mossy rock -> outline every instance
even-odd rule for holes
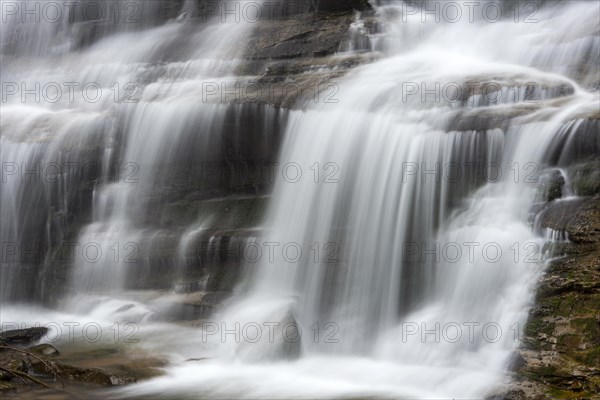
[[[577,195],[582,196],[594,196],[600,193],[600,159],[595,159],[593,160],[581,163],[574,166],[570,169],[570,173],[574,190]]]

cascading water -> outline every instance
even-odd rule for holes
[[[140,248],[151,245],[151,239],[158,233],[149,226],[149,202],[165,202],[155,194],[169,184],[178,161],[185,168],[218,160],[224,121],[233,109],[217,101],[206,101],[206,85],[218,85],[229,80],[239,60],[238,55],[243,48],[240,40],[253,25],[230,19],[198,17],[193,21],[193,1],[182,2],[179,6],[165,2],[113,2],[100,11],[106,13],[104,20],[90,20],[88,4],[98,13],[97,2],[73,4],[68,19],[64,14],[60,24],[41,17],[41,24],[32,17],[12,18],[2,25],[4,42],[2,80],[13,85],[4,87],[2,133],[2,161],[15,167],[7,170],[6,189],[2,191],[3,243],[36,243],[49,254],[61,245],[61,223],[50,219],[78,214],[72,210],[85,207],[83,199],[70,199],[69,195],[82,185],[89,185],[92,192],[92,209],[89,224],[82,228],[73,253],[75,267],[72,280],[77,292],[120,290],[125,286],[130,263],[143,261]],[[2,295],[7,299],[19,297],[25,289],[39,293],[44,291],[31,284],[37,278],[33,272],[25,278],[22,271],[4,273]],[[36,2],[31,10],[51,8],[51,2]],[[44,219],[48,228],[33,235]],[[40,249],[21,249],[19,245],[14,254],[24,250],[39,254]],[[13,12],[12,3],[2,9]],[[161,25],[166,15],[174,18]],[[33,91],[34,95],[24,95],[25,90]],[[58,186],[60,193],[51,192]],[[57,180],[66,182],[59,186]]]
[[[297,324],[304,332],[297,344],[262,338],[255,343],[241,342],[215,335],[217,362],[204,366],[183,366],[173,369],[171,375],[142,386],[149,393],[192,393],[186,379],[199,376],[204,389],[217,396],[262,397],[362,396],[403,397],[476,397],[488,394],[501,384],[524,325],[536,280],[543,270],[543,239],[529,225],[530,208],[538,196],[535,181],[553,153],[570,151],[556,148],[577,134],[578,119],[598,108],[598,96],[587,93],[573,78],[587,84],[594,76],[575,76],[572,67],[599,53],[594,21],[580,19],[590,4],[575,4],[546,9],[538,24],[527,25],[506,21],[494,25],[480,19],[470,23],[422,24],[419,15],[407,15],[403,4],[392,4],[378,8],[390,29],[379,46],[387,57],[348,76],[341,87],[341,103],[292,113],[279,162],[283,164],[294,162],[304,167],[331,165],[339,172],[339,180],[277,180],[266,224],[271,230],[262,243],[293,244],[306,253],[299,259],[274,251],[275,259],[263,262],[247,290],[217,318],[222,329],[259,324]],[[315,259],[313,249],[330,244],[336,248],[335,264],[322,257]],[[449,100],[431,86],[471,88],[469,95],[453,94]],[[504,119],[504,125],[480,128],[473,116]],[[222,388],[233,379],[248,391]],[[494,91],[478,90],[477,85],[494,81]],[[284,371],[277,360],[291,358]],[[555,35],[535,34],[548,30]]]
[[[156,209],[169,203],[170,167],[197,172],[191,165],[218,159],[229,117],[241,122],[240,106],[203,103],[204,84],[232,80],[250,24],[211,22],[194,25],[195,2],[188,0],[172,7],[171,20],[158,24],[154,19],[166,9],[149,7],[151,18],[140,25],[102,24],[90,30],[88,20],[78,24],[20,26],[31,37],[3,47],[2,82],[96,82],[109,94],[92,103],[86,99],[60,103],[3,101],[2,164],[10,163],[9,181],[2,183],[2,243],[40,242],[48,259],[54,250],[49,244],[69,236],[59,218],[76,215],[84,200],[70,197],[74,186],[87,185],[93,206],[78,230],[78,243],[89,245],[91,253],[76,251],[71,278],[73,292],[60,312],[44,315],[44,321],[94,318],[108,325],[112,318],[145,322],[144,349],[162,349],[171,362],[164,375],[111,393],[115,397],[200,398],[472,398],[490,395],[505,382],[512,351],[517,348],[534,290],[549,253],[543,251],[545,242],[566,239],[561,232],[540,232],[532,218],[532,207],[539,198],[539,178],[568,160],[586,116],[598,110],[598,95],[585,90],[597,81],[600,40],[597,29],[598,4],[574,2],[543,6],[532,23],[524,23],[524,15],[492,22],[482,18],[422,22],[425,10],[437,2],[386,1],[374,6],[381,31],[365,39],[365,23],[358,14],[342,52],[374,52],[379,60],[357,68],[340,81],[339,103],[315,105],[290,112],[278,165],[297,166],[301,180],[277,175],[261,238],[238,239],[243,243],[276,250],[245,276],[242,286],[227,306],[196,328],[147,321],[158,308],[151,300],[122,300],[133,283],[151,270],[143,257],[167,232],[154,221]],[[163,287],[186,292],[189,251],[200,236],[207,235],[209,249],[233,247],[237,242],[211,230],[219,220],[208,208],[176,230],[174,275]],[[100,160],[98,180],[72,179],[68,172],[52,173],[52,185],[22,182],[21,165],[83,162],[91,158]],[[27,282],[38,273],[12,269],[2,274],[2,299],[30,299],[45,291],[46,280]],[[211,275],[195,280],[194,290],[206,291]],[[35,67],[25,59],[51,60],[55,67]],[[19,308],[8,311],[3,320],[18,319]],[[129,271],[130,258],[139,258],[142,266]],[[18,30],[13,26],[2,24],[3,36]],[[21,317],[40,321],[38,309]],[[42,278],[56,267],[45,261]],[[136,102],[113,101],[117,94]],[[468,2],[455,3],[464,11]],[[203,362],[187,362],[196,355]]]

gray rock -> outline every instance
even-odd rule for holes
[[[11,330],[0,333],[0,343],[11,345],[16,344],[21,345],[33,343],[39,340],[48,333],[48,328],[42,327],[34,327],[30,328],[14,330]]]
[[[578,164],[571,168],[570,173],[572,175],[573,187],[576,194],[580,196],[593,196],[600,193],[600,158],[598,159],[592,160]]]
[[[545,202],[549,202],[557,199],[563,197],[563,187],[565,183],[565,178],[562,174],[560,170],[556,169],[551,169],[543,173],[540,179],[540,189],[541,195]]]
[[[352,13],[334,14],[329,14],[317,16],[307,13],[291,19],[278,21],[265,21],[257,25],[251,38],[246,54],[246,58],[255,60],[276,59],[286,59],[302,57],[319,57],[333,54],[338,48],[340,43],[347,38],[347,33],[350,25],[354,20]]]

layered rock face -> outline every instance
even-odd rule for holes
[[[554,255],[541,280],[525,331],[516,367],[516,383],[510,398],[546,399],[551,398],[595,398],[600,392],[600,208],[597,173],[600,166],[596,160],[575,164],[568,170],[576,193],[584,197],[573,199],[556,199],[544,205],[538,216],[539,228],[551,230],[560,239],[551,250]]]

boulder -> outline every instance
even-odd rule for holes
[[[565,183],[565,178],[560,170],[556,169],[550,169],[542,174],[540,178],[540,194],[544,201],[549,202],[557,199],[563,197],[563,187]]]
[[[594,159],[575,165],[570,169],[570,173],[572,176],[573,188],[576,194],[580,196],[594,196],[600,193],[600,158]]]
[[[21,329],[5,331],[0,334],[0,343],[8,345],[24,345],[32,343],[39,341],[42,337],[48,333],[48,328],[42,327],[33,327],[31,328]]]

